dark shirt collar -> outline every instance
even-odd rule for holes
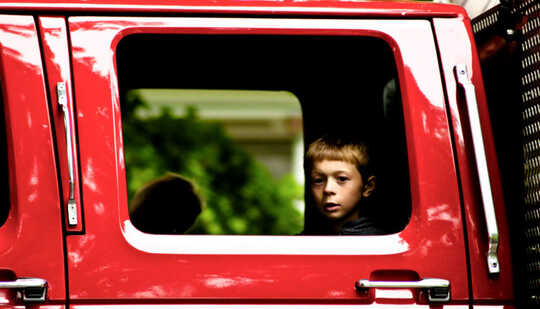
[[[348,222],[344,224],[341,230],[340,235],[378,235],[385,234],[384,230],[377,226],[373,220],[367,217],[361,217],[361,218]]]

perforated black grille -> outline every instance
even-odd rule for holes
[[[513,250],[516,251],[514,255],[514,271],[518,274],[515,285],[518,301],[529,308],[538,308],[540,304],[540,0],[516,0],[514,1],[501,1],[509,10],[504,10],[502,5],[497,6],[473,20],[473,30],[477,38],[485,38],[492,34],[507,35],[506,30],[512,23],[512,17],[517,15],[526,16],[525,23],[516,37],[519,50],[517,56],[506,63],[515,68],[519,75],[514,76],[498,77],[502,79],[507,78],[519,79],[519,94],[515,95],[516,101],[496,102],[491,104],[504,104],[520,109],[521,117],[522,173],[523,181],[520,187],[521,202],[506,206],[513,215],[508,216],[516,221],[512,225],[518,235],[514,237]],[[490,89],[486,86],[488,97]],[[487,65],[494,65],[486,60]],[[490,72],[495,71],[488,68]]]
[[[519,5],[519,10],[528,17],[527,21],[522,30],[522,36],[520,41],[521,55],[521,68],[522,102],[523,110],[522,114],[523,126],[524,182],[525,197],[524,202],[524,222],[526,229],[524,237],[525,241],[526,279],[526,297],[529,304],[540,304],[540,172],[540,2],[528,0]]]

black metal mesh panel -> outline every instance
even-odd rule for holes
[[[492,110],[492,104],[512,106],[521,113],[520,125],[521,131],[517,136],[521,138],[522,182],[519,186],[518,198],[511,203],[506,203],[509,210],[508,217],[515,221],[510,225],[513,229],[514,271],[516,275],[515,287],[518,304],[530,308],[538,308],[540,304],[540,0],[518,0],[513,2],[508,0],[473,20],[473,30],[477,39],[490,40],[491,36],[498,35],[508,39],[506,29],[512,28],[524,21],[519,34],[514,37],[516,43],[508,43],[506,47],[518,43],[516,57],[500,62],[486,61],[482,63],[483,71],[497,72],[491,68],[485,68],[485,66],[504,63],[513,68],[517,73],[513,75],[494,77],[485,75],[486,79],[506,79],[508,84],[519,79],[519,85],[515,88],[507,87],[519,93],[509,97],[517,99],[489,103]],[[490,89],[485,85],[489,96],[490,91],[502,91]],[[527,18],[523,20],[515,16],[526,16]],[[519,176],[509,182],[519,180]]]
[[[528,17],[526,24],[522,27],[522,36],[520,41],[521,55],[521,66],[522,72],[521,76],[522,94],[523,143],[524,165],[524,224],[526,228],[524,237],[526,269],[525,287],[526,297],[529,304],[540,305],[540,172],[540,2],[529,0],[519,5],[519,10]]]
[[[493,31],[493,28],[496,24],[499,19],[499,15],[500,13],[498,9],[494,8],[479,16],[472,21],[473,33],[477,34],[482,32]]]

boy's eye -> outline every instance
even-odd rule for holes
[[[345,182],[349,180],[349,178],[345,176],[341,176],[337,177],[338,181],[341,182]]]
[[[312,178],[312,183],[315,184],[322,184],[324,180],[322,177],[314,177],[316,178]]]

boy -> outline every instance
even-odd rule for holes
[[[365,143],[325,136],[314,141],[308,148],[305,158],[305,168],[307,177],[308,193],[308,207],[312,207],[306,214],[306,226],[303,234],[334,235],[371,235],[384,234],[383,230],[376,226],[370,215],[374,207],[369,204],[368,198],[373,194],[376,186],[376,178],[373,173],[368,152],[368,147]]]

